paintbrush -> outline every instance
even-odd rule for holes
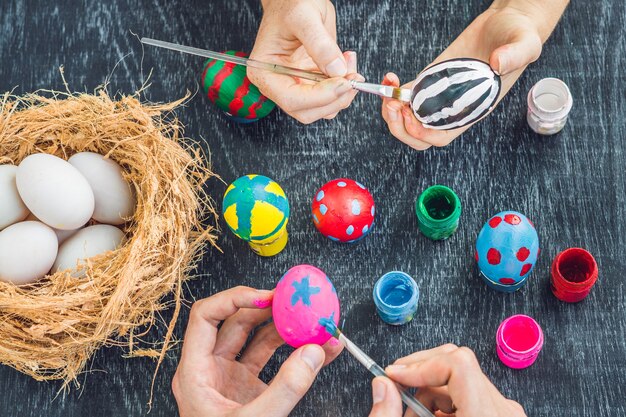
[[[320,324],[325,327],[326,331],[342,342],[348,351],[364,366],[375,376],[383,376],[389,378],[383,369],[379,365],[352,342],[340,331],[331,319],[323,318],[319,320]],[[430,411],[403,387],[396,383],[395,384],[398,389],[403,402],[420,417],[435,417]]]
[[[276,64],[268,63],[243,57],[239,57],[217,52],[172,43],[143,37],[140,41],[144,44],[150,45],[172,50],[222,61],[244,66],[270,71],[276,73],[292,76],[307,80],[319,82],[329,78],[327,75],[317,72],[308,71]],[[373,94],[384,97],[396,99],[406,102],[411,102],[411,90],[397,87],[354,81],[356,80],[349,80],[353,88],[359,91]]]

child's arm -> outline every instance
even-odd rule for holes
[[[549,37],[570,0],[496,0],[490,7],[473,21],[459,36],[433,63],[454,58],[467,57],[480,59],[490,63],[491,67],[502,75],[502,88],[500,99],[507,93],[527,66],[540,57],[542,45]],[[441,131],[424,128],[417,120],[408,106],[397,100],[385,99],[382,106],[382,114],[392,134],[401,141],[418,150],[423,150],[433,146],[445,146],[470,127],[469,126],[447,131]],[[390,73],[385,76],[382,84],[399,86],[400,81],[395,74]],[[406,83],[405,87],[410,88],[412,83]]]

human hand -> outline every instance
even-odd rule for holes
[[[189,318],[180,362],[172,382],[172,389],[178,405],[180,417],[242,417],[246,416],[263,417],[277,417],[286,416],[308,390],[322,366],[333,360],[341,351],[342,345],[326,344],[323,348],[316,345],[306,345],[294,351],[281,367],[269,386],[257,377],[276,350],[283,342],[272,323],[260,327],[242,352],[250,332],[270,318],[273,292],[243,287],[235,287],[194,303]]]
[[[459,417],[526,417],[522,406],[516,402],[505,398],[483,373],[473,352],[465,347],[459,348],[451,343],[429,350],[421,351],[400,359],[385,369],[388,376],[396,382],[406,386],[419,388],[415,397],[438,417],[452,415]],[[370,417],[402,417],[402,403],[398,390],[389,378],[377,377],[372,381],[373,395],[373,406]],[[415,417],[414,411],[408,410],[404,417]]]
[[[528,64],[534,62],[541,54],[542,44],[549,34],[541,25],[542,16],[537,17],[541,12],[541,8],[531,8],[528,4],[518,8],[515,0],[495,2],[490,8],[475,19],[459,36],[433,63],[455,58],[475,58],[489,63],[493,70],[501,75],[502,86],[499,101],[511,88]],[[445,146],[471,126],[446,131],[426,128],[416,119],[409,105],[393,99],[384,99],[382,106],[382,115],[393,135],[406,144],[417,150],[424,150],[433,146]],[[389,72],[381,82],[386,85],[400,86],[400,81],[395,74]],[[403,85],[404,88],[412,88],[412,82]]]
[[[272,100],[288,114],[303,123],[308,124],[323,118],[332,119],[342,110],[349,106],[357,93],[351,86],[348,80],[353,79],[364,82],[363,77],[357,73],[357,57],[355,52],[342,52],[336,43],[336,27],[335,8],[329,0],[262,0],[264,13],[250,58],[306,70],[321,72],[333,78],[319,82],[312,82],[289,76],[248,67],[247,72],[248,76],[261,92]]]

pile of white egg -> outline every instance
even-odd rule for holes
[[[48,274],[67,269],[74,269],[72,276],[79,278],[85,275],[84,265],[88,258],[116,249],[123,242],[125,235],[119,227],[133,216],[136,204],[134,193],[123,177],[122,168],[115,162],[96,153],[82,152],[74,155],[67,160],[48,154],[40,153],[28,156],[18,165],[0,165],[0,280],[18,285],[32,283]]]

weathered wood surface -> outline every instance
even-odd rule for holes
[[[190,138],[203,139],[211,150],[213,167],[228,183],[244,173],[262,173],[280,181],[293,207],[288,248],[275,259],[260,259],[227,232],[219,239],[224,255],[210,249],[201,264],[201,278],[188,283],[188,296],[203,297],[238,284],[269,288],[293,264],[310,263],[323,268],[334,281],[341,298],[345,332],[383,365],[416,350],[452,342],[474,348],[486,373],[505,394],[523,403],[530,416],[612,416],[626,413],[626,316],[623,251],[626,246],[625,172],[626,96],[626,4],[621,0],[573,1],[538,62],[532,65],[492,115],[446,148],[417,153],[390,137],[379,114],[379,99],[363,95],[335,120],[303,127],[279,111],[257,124],[243,126],[230,123],[199,94],[178,113]],[[84,0],[33,1],[5,0],[0,2],[0,91],[14,90],[17,95],[39,89],[64,89],[58,69],[62,64],[71,89],[90,91],[109,77],[109,90],[127,93],[138,89],[152,68],[151,86],[143,96],[154,101],[174,100],[197,87],[203,59],[152,49],[143,50],[133,33],[213,49],[251,49],[261,12],[258,1],[109,0],[104,2]],[[404,81],[428,64],[489,2],[485,1],[337,0],[340,46],[358,51],[361,71],[371,80],[379,80],[387,70],[396,70]],[[55,397],[60,384],[37,382],[6,367],[0,367],[0,416],[135,416],[145,414],[154,363],[148,359],[124,359],[122,349],[104,348],[92,359],[90,373],[80,377],[81,389]],[[479,280],[472,254],[475,236],[488,216],[507,208],[527,214],[537,226],[543,251],[532,277],[522,291],[508,296],[490,290]],[[337,176],[350,176],[368,185],[377,202],[377,222],[371,236],[353,247],[335,244],[318,234],[309,218],[309,205],[316,187]],[[343,355],[323,373],[294,413],[298,416],[366,416],[370,408],[369,376],[349,355]],[[525,121],[526,93],[535,82],[550,75],[567,81],[576,101],[564,133],[547,139],[530,133]],[[556,253],[569,246],[584,246],[598,258],[600,279],[588,300],[571,306],[557,301],[548,288],[549,264]],[[534,316],[545,329],[546,343],[537,364],[526,370],[515,372],[501,365],[494,352],[495,330],[502,319],[518,312]],[[419,235],[412,205],[419,191],[435,183],[448,184],[458,193],[464,206],[460,230],[450,240],[436,244]],[[403,327],[388,327],[377,318],[371,297],[373,283],[384,271],[400,269],[414,276],[422,289],[419,311],[412,323]],[[157,379],[152,416],[172,416],[177,409],[169,387],[181,351],[171,350]],[[262,376],[272,375],[291,349],[281,348]],[[210,185],[210,194],[219,201],[226,185],[214,179]],[[181,338],[188,311],[183,312],[176,334]]]

